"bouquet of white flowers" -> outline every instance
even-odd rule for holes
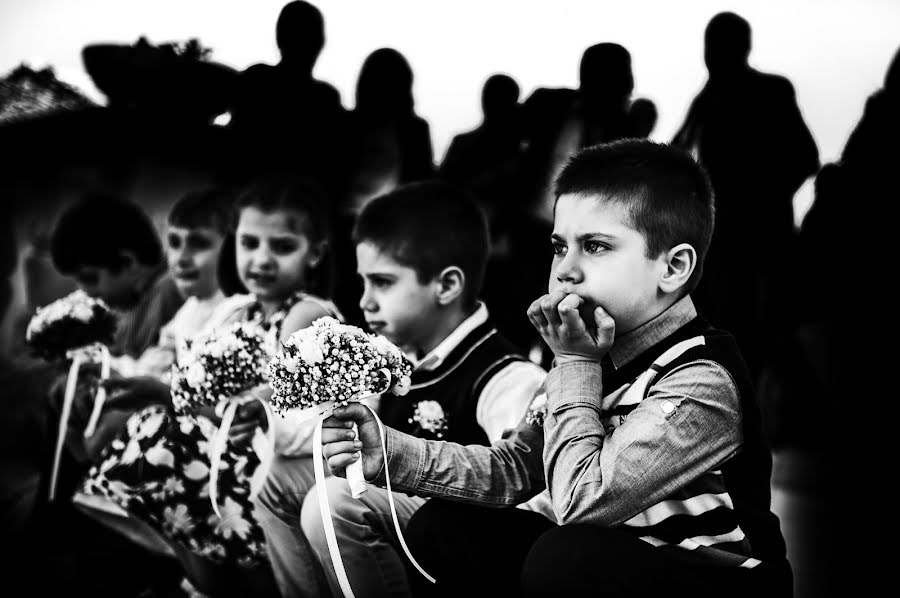
[[[110,356],[107,346],[112,343],[117,324],[117,317],[101,299],[92,297],[81,290],[80,289],[37,309],[26,328],[26,343],[34,354],[49,361],[66,359],[71,360],[61,411],[57,439],[49,484],[49,499],[54,499],[61,454],[78,383],[79,370],[83,363],[100,363],[100,380],[106,380],[110,374]],[[93,435],[100,417],[106,396],[106,389],[100,384],[94,395],[93,408],[83,434],[86,439]]]
[[[201,406],[217,406],[223,401],[239,396],[254,387],[265,383],[268,357],[265,351],[265,332],[256,324],[248,322],[236,322],[189,340],[185,339],[178,348],[176,362],[172,367],[171,388],[173,404],[178,411],[192,411]]]
[[[324,317],[313,322],[311,326],[297,331],[289,338],[282,349],[269,363],[268,369],[271,386],[273,390],[272,403],[277,413],[291,408],[330,407],[344,405],[351,401],[389,391],[401,396],[409,391],[412,364],[398,348],[383,337],[367,334],[358,327],[342,324],[336,318]]]
[[[82,348],[97,344],[110,345],[117,325],[117,319],[105,302],[100,299],[89,296],[83,290],[78,290],[37,309],[26,328],[26,343],[36,355],[47,360],[54,360],[72,357],[70,353]]]
[[[229,430],[239,405],[251,400],[260,400],[265,407],[267,401],[248,395],[248,391],[266,382],[268,356],[266,350],[267,335],[257,324],[250,322],[235,322],[189,340],[183,340],[177,351],[176,363],[172,366],[171,391],[173,405],[177,411],[192,413],[202,406],[215,406],[222,419],[209,445],[208,454],[210,461],[209,497],[215,512],[221,516],[217,499],[220,464],[227,445]],[[254,435],[253,448],[260,460],[260,466],[251,481],[250,496],[254,496],[259,490],[269,467],[274,439],[274,430],[270,419],[266,439]],[[266,407],[267,418],[270,410]]]
[[[281,413],[288,409],[299,408],[320,419],[313,438],[313,462],[324,529],[336,575],[344,595],[349,598],[353,596],[342,562],[330,514],[329,500],[325,491],[321,439],[321,420],[336,407],[388,392],[402,397],[410,391],[412,363],[396,346],[383,337],[366,333],[358,327],[343,324],[333,317],[322,317],[306,328],[296,331],[269,363],[269,383],[273,391],[272,402],[274,409]],[[346,468],[346,477],[353,497],[358,498],[366,489],[361,460],[357,460]],[[386,476],[389,502],[394,522],[402,547],[415,566],[433,581],[417,564],[407,549],[390,492],[390,483]]]

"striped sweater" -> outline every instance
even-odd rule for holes
[[[752,388],[736,346],[730,336],[710,328],[701,317],[679,330],[679,340],[663,351],[648,351],[659,355],[646,370],[601,398],[601,421],[607,434],[613,432],[644,399],[653,383],[675,369],[694,360],[707,359],[722,364],[735,380],[741,401],[743,446],[737,453],[718,467],[693,480],[673,494],[625,521],[622,526],[653,546],[675,550],[673,554],[689,559],[712,559],[728,565],[755,567],[761,561],[751,555],[783,559],[784,547],[777,520],[769,511],[769,492],[767,483],[771,466],[771,457],[763,441],[760,418]],[[702,332],[695,336],[684,337],[693,332]]]

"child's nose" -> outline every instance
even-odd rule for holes
[[[273,254],[268,250],[264,248],[261,248],[254,253],[253,260],[258,268],[263,269],[274,269],[275,261]]]
[[[578,265],[576,258],[566,255],[558,265],[556,271],[556,280],[563,284],[570,283],[576,283],[581,281],[582,277],[581,271]]]
[[[360,299],[359,306],[363,311],[368,312],[373,312],[377,310],[377,306],[370,292],[364,291]]]

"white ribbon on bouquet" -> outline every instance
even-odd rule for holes
[[[49,499],[54,500],[61,456],[77,385],[79,371],[83,363],[100,363],[100,380],[107,380],[110,375],[110,355],[107,347],[101,343],[96,343],[67,351],[66,357],[72,360],[68,375],[58,428],[57,438],[49,483]],[[106,388],[100,384],[94,397],[93,408],[83,434],[84,438],[90,438],[95,431],[106,397]]]
[[[223,455],[226,448],[229,432],[239,406],[254,401],[259,401],[262,405],[266,416],[267,426],[265,445],[261,446],[257,443],[252,441],[252,446],[260,461],[258,468],[251,477],[249,498],[253,499],[260,491],[267,476],[274,456],[275,434],[272,409],[267,400],[248,394],[228,400],[219,426],[210,443],[209,452],[210,461],[209,484],[209,498],[215,513],[221,520],[222,516],[219,509],[217,492],[219,472]]]
[[[331,401],[324,412],[320,413],[313,437],[313,461],[320,511],[330,555],[341,590],[346,598],[355,598],[342,561],[331,516],[331,511],[326,489],[323,463],[322,428],[322,421],[331,415],[335,406]],[[397,514],[392,492],[386,462],[385,465],[385,481],[390,510],[395,529],[402,548],[408,559],[425,578],[435,584],[435,579],[420,566],[412,555],[405,541]],[[346,475],[353,498],[359,498],[366,490],[366,484],[362,470],[362,460],[361,458],[347,466]],[[383,454],[387,456],[384,426],[373,409],[363,403],[372,413],[378,423]],[[375,394],[357,398],[354,402],[377,395]],[[352,430],[357,431],[355,423]]]

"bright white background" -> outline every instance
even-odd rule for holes
[[[347,108],[353,107],[353,91],[360,64],[370,51],[388,45],[404,53],[414,69],[417,110],[431,125],[436,159],[440,159],[453,135],[476,126],[480,119],[479,93],[484,80],[494,72],[508,73],[520,83],[523,98],[536,86],[577,86],[578,61],[585,47],[605,40],[621,43],[632,53],[637,95],[653,99],[660,113],[653,139],[668,141],[680,125],[690,101],[705,81],[702,37],[707,21],[718,12],[731,9],[749,20],[753,31],[752,66],[788,76],[794,84],[801,108],[819,146],[823,162],[836,159],[861,113],[867,96],[881,86],[888,64],[900,45],[900,1],[894,0],[532,0],[311,0],[324,12],[327,41],[314,74],[338,87]],[[0,0],[0,75],[22,62],[55,67],[59,76],[99,101],[103,100],[83,70],[79,50],[88,43],[100,41],[132,43],[143,34],[153,43],[197,38],[213,50],[213,59],[240,69],[256,62],[276,62],[274,28],[283,0]]]

